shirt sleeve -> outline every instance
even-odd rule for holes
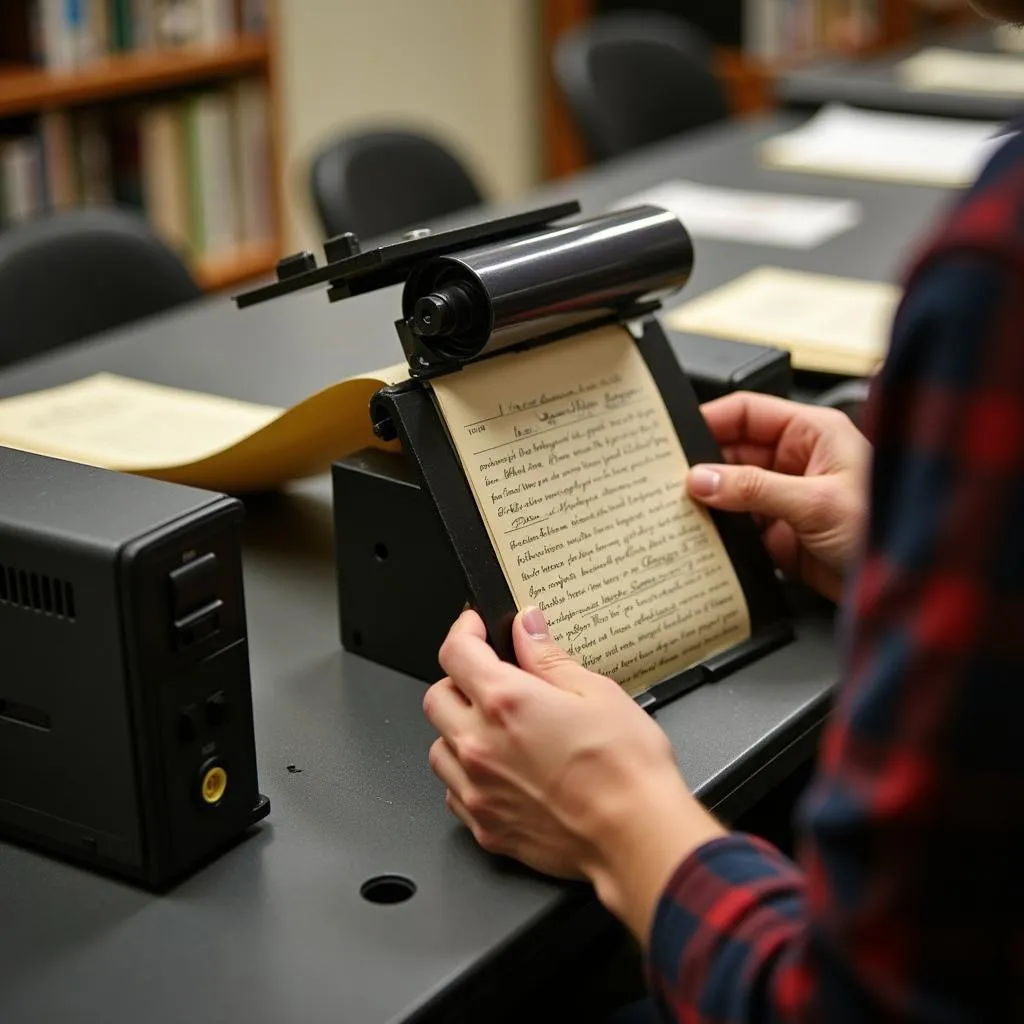
[[[653,990],[665,1019],[693,1024],[799,1022],[960,1024],[971,1020],[1024,1020],[1024,568],[1024,266],[1005,256],[965,250],[936,257],[918,269],[897,317],[890,355],[876,385],[870,529],[862,566],[850,590],[847,674],[822,742],[816,776],[801,810],[801,871],[758,840],[738,834],[711,842],[687,858],[674,875],[655,915],[649,958]]]

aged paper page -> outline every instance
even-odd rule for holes
[[[673,310],[664,320],[673,329],[741,341],[775,346],[790,351],[795,368],[864,377],[873,374],[887,355],[892,323],[902,292],[893,285],[762,266]]]
[[[368,409],[371,395],[384,384],[395,383],[408,375],[404,364],[338,382],[287,410],[153,384],[105,373],[47,390],[0,400],[0,444],[82,463],[235,493],[275,488],[291,480],[327,470],[332,460],[367,446],[381,446],[372,434]]]
[[[750,637],[750,622],[745,599],[723,544],[708,514],[685,497],[686,459],[658,389],[634,343],[624,328],[611,327],[521,353],[496,357],[435,381],[433,388],[517,605],[542,607],[556,639],[587,667],[616,679],[630,694],[638,694],[672,675]]]

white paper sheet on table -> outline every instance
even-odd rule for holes
[[[756,192],[705,185],[689,181],[677,180],[664,182],[614,204],[618,209],[647,204],[657,206],[675,213],[694,237],[742,242],[808,250],[816,247],[859,224],[863,213],[861,203],[849,200]]]
[[[905,88],[914,91],[990,94],[1024,98],[1024,61],[1020,57],[1000,54],[969,52],[940,47],[929,47],[900,63],[896,69],[898,77]]]
[[[961,187],[972,183],[993,151],[1004,141],[1002,124],[857,110],[840,105],[830,105],[800,127],[765,141],[762,151],[763,160],[771,167],[808,173],[946,187]]]

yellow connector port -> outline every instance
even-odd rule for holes
[[[223,798],[227,789],[228,779],[226,770],[217,764],[204,769],[201,779],[201,796],[204,803],[212,806],[218,804]]]

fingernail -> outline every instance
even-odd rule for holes
[[[721,481],[721,474],[708,468],[698,467],[691,470],[689,477],[689,488],[692,494],[702,497],[711,497],[718,491]]]
[[[531,637],[535,639],[546,639],[549,633],[548,626],[543,612],[538,607],[530,607],[523,612],[522,624]]]

